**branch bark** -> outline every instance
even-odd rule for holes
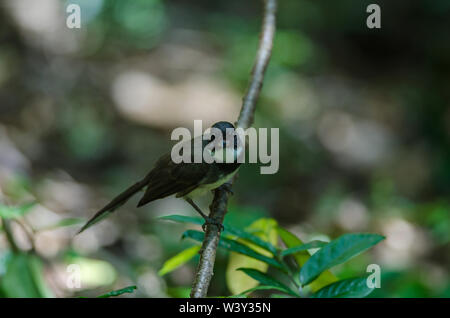
[[[259,45],[248,88],[244,98],[243,103],[236,126],[246,129],[252,125],[257,100],[262,87],[265,71],[270,59],[275,31],[275,17],[277,4],[277,0],[264,0],[264,15],[263,19]],[[200,252],[200,258],[193,284],[190,296],[194,298],[206,297],[208,289],[213,273],[217,247],[220,237],[220,228],[214,224],[208,224],[206,230],[205,235]],[[223,187],[221,187],[215,190],[214,198],[210,208],[210,216],[214,220],[222,225],[227,209],[229,191]]]

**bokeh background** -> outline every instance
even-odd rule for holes
[[[219,120],[236,121],[256,51],[261,20],[261,1],[101,0],[0,0],[0,198],[3,208],[36,202],[26,214],[10,224],[18,248],[24,252],[34,249],[42,272],[43,295],[59,297],[92,296],[129,285],[137,285],[137,291],[126,297],[180,297],[188,294],[198,257],[165,277],[157,275],[164,261],[193,243],[179,240],[185,226],[157,220],[158,216],[170,214],[196,215],[184,201],[168,198],[137,209],[135,197],[108,219],[75,237],[81,223],[121,191],[144,176],[161,154],[171,149],[170,131],[179,125],[193,129],[193,119],[203,119],[205,126]],[[242,166],[226,220],[243,228],[258,217],[273,217],[278,223],[299,235],[303,240],[332,239],[347,232],[375,232],[388,238],[374,249],[333,270],[341,278],[364,274],[368,263],[382,266],[382,288],[370,295],[377,297],[449,297],[450,241],[450,2],[446,0],[422,1],[376,1],[381,7],[382,29],[366,28],[366,6],[374,1],[354,0],[280,0],[274,50],[256,112],[255,127],[280,128],[280,171],[274,175],[259,175],[259,164]],[[13,282],[1,296],[14,296],[24,272],[18,269],[15,277],[6,279],[7,265],[14,256],[4,231],[0,233],[0,280]],[[229,295],[226,282],[227,253],[219,252],[210,295]],[[70,2],[81,5],[81,29],[67,29],[65,8]],[[82,288],[67,288],[68,265],[75,263],[82,267]],[[211,201],[211,196],[199,201],[205,209]]]

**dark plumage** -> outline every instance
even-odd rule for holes
[[[176,197],[183,197],[205,218],[207,218],[193,202],[192,197],[203,194],[203,193],[218,187],[230,179],[240,166],[240,163],[234,162],[230,163],[216,162],[209,164],[204,162],[200,163],[174,163],[171,158],[170,154],[164,154],[156,163],[153,169],[140,181],[136,183],[117,196],[113,200],[100,210],[81,228],[80,233],[105,217],[122,205],[138,191],[147,186],[145,193],[139,202],[138,207],[142,206],[152,201],[176,194]],[[220,129],[224,140],[223,147],[227,146],[225,142],[227,128],[235,129],[230,122],[218,122],[211,127]],[[202,142],[202,151],[205,146],[214,141],[206,140]],[[240,147],[234,146],[235,154]],[[195,153],[192,150],[192,159]],[[195,144],[191,141],[191,145]],[[237,145],[236,138],[235,145]]]

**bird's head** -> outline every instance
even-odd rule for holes
[[[221,121],[216,123],[209,129],[208,133],[210,136],[211,155],[212,155],[216,162],[225,162],[229,163],[236,162],[238,158],[242,153],[243,147],[242,143],[236,132],[234,125],[229,122]]]

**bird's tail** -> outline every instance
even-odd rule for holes
[[[109,203],[95,214],[80,230],[77,234],[81,233],[88,228],[101,220],[107,216],[111,213],[116,209],[125,203],[136,193],[148,184],[149,180],[149,175],[147,177],[133,185],[117,196]]]

